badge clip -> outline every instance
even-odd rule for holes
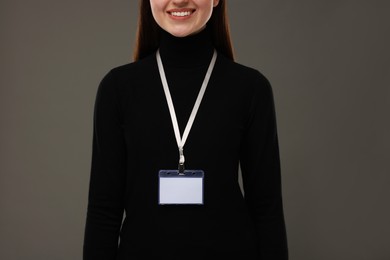
[[[185,160],[184,155],[183,149],[181,146],[179,149],[180,156],[179,161],[178,172],[179,170],[179,175],[184,175],[185,168],[184,165]]]

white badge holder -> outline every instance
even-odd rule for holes
[[[159,205],[180,204],[178,205],[192,204],[203,205],[203,188],[204,172],[201,170],[185,170],[182,174],[177,170],[159,170]]]

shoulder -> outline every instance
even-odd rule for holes
[[[225,79],[226,82],[230,82],[240,89],[253,94],[272,95],[272,88],[271,84],[269,80],[260,70],[229,59],[223,55],[219,55],[220,73]]]
[[[155,64],[156,63],[154,55],[151,55],[141,60],[132,62],[114,67],[107,71],[103,76],[100,83],[99,88],[102,89],[110,89],[110,91],[119,92],[128,91],[131,87],[144,80]]]
[[[108,71],[107,75],[118,82],[126,81],[130,79],[133,80],[144,76],[152,66],[154,66],[156,62],[155,59],[155,55],[151,55],[143,59],[125,64],[114,67]]]

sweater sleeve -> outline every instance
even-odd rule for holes
[[[83,255],[83,260],[112,260],[116,259],[120,229],[122,222],[124,207],[125,173],[126,169],[125,156],[126,151],[124,137],[122,128],[120,112],[114,77],[111,71],[103,79],[98,88],[94,107],[93,130],[92,159],[90,177],[87,213],[84,238]]]
[[[288,260],[287,240],[282,201],[281,174],[276,119],[273,95],[271,86],[269,82],[264,76],[260,74],[252,96],[252,100],[250,113],[242,143],[240,158],[240,162],[245,200],[255,225],[257,237],[257,247],[262,260]]]

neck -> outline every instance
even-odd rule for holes
[[[214,48],[213,46],[210,29],[206,25],[206,28],[199,32],[195,34],[184,37],[176,37],[165,31],[161,29],[160,46],[160,53],[164,66],[179,67],[184,67],[189,68],[202,66],[210,63]]]

